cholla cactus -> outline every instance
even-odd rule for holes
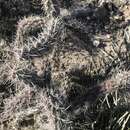
[[[43,17],[35,16],[30,16],[30,17],[22,19],[22,20],[18,22],[17,29],[16,37],[16,41],[15,42],[17,43],[18,47],[19,45],[24,46],[23,44],[24,44],[28,41],[25,41],[29,38],[27,37],[31,37],[31,35],[36,37],[38,34],[39,33],[42,31],[43,31],[43,29],[47,30],[45,26],[45,19]]]
[[[55,130],[55,119],[52,108],[52,104],[47,96],[43,91],[39,92],[34,88],[31,88],[27,85],[22,82],[18,83],[17,82],[18,88],[18,90],[16,90],[17,92],[15,96],[12,95],[4,100],[4,109],[3,113],[0,113],[0,128],[1,130],[10,129],[14,130],[19,129],[23,129],[27,128],[31,130],[35,130],[35,129],[39,130],[44,129],[51,130]]]
[[[27,52],[29,52],[34,49],[34,50],[38,48],[39,48],[39,50],[37,50],[37,53],[40,49],[39,46],[43,47],[45,42],[46,43],[51,36],[52,32],[52,28],[53,28],[54,21],[53,17],[51,18],[35,16],[30,16],[30,17],[22,19],[22,20],[18,22],[16,36],[15,42],[15,46],[16,48],[14,49],[19,50],[19,52],[17,51],[18,55],[20,55],[27,58],[28,57],[33,57]],[[32,54],[32,55],[36,55],[34,54]]]
[[[91,16],[87,15],[86,17],[89,17],[89,20],[85,19],[87,24],[82,20],[84,17],[77,16],[73,15],[65,16],[62,18],[55,18],[51,15],[49,18],[33,17],[26,18],[20,22],[19,21],[16,40],[17,43],[21,42],[24,50],[26,46],[24,39],[27,40],[29,36],[30,31],[32,31],[42,26],[43,29],[40,34],[42,39],[47,42],[46,46],[50,46],[50,49],[45,54],[44,51],[42,56],[42,51],[40,52],[40,56],[36,56],[35,54],[37,50],[40,50],[40,48],[37,48],[37,45],[35,45],[35,50],[34,47],[29,46],[30,50],[29,49],[27,53],[31,55],[32,63],[39,78],[39,74],[44,75],[44,72],[50,71],[51,75],[52,81],[55,85],[55,81],[59,83],[61,91],[65,89],[66,85],[62,82],[67,75],[65,73],[71,73],[71,70],[76,69],[80,71],[83,71],[85,75],[92,77],[96,75],[102,75],[104,78],[113,64],[116,66],[120,64],[124,59],[128,61],[129,53],[127,50],[127,46],[124,42],[123,37],[124,36],[122,30],[119,30],[117,34],[116,30],[114,39],[113,36],[103,29],[100,31],[99,29],[101,28],[98,22],[95,22],[95,19],[101,20],[101,15],[104,21],[109,19],[110,23],[102,23],[104,27],[109,26],[111,29],[107,31],[113,32],[112,26],[113,27],[117,21],[111,21],[111,18],[105,18],[109,15],[110,17],[109,10],[113,12],[113,11],[109,6],[109,3],[105,3],[99,7],[94,6],[92,11],[88,13],[94,14]],[[40,38],[41,45],[42,43],[41,50],[43,50],[44,44]],[[121,39],[115,40],[115,36],[117,39],[120,35]],[[58,38],[63,36],[67,36],[63,39]],[[47,4],[50,1],[46,1],[45,5],[48,7]],[[93,26],[98,27],[91,30]],[[103,33],[108,33],[105,37]],[[83,10],[83,11],[78,12],[80,13],[88,10]],[[103,10],[106,13],[102,15]],[[54,89],[59,89],[58,86]],[[51,40],[49,38],[48,38],[50,34]],[[54,34],[56,35],[52,35],[52,31]],[[64,31],[65,35],[62,35]],[[52,70],[48,70],[49,67]],[[47,30],[44,31],[45,27]],[[37,63],[40,62],[39,66]],[[123,21],[121,23],[117,23],[120,25]],[[32,35],[35,37],[37,35]],[[110,4],[111,6],[115,6],[113,5]],[[94,32],[98,32],[95,34]],[[36,43],[38,42],[34,42],[34,44]],[[94,43],[98,42],[98,44]],[[32,43],[28,42],[29,44]],[[54,2],[52,5],[53,6]],[[89,11],[89,6],[88,9]]]
[[[33,15],[35,14],[39,15],[43,15],[44,13],[44,11],[42,9],[41,0],[35,0],[37,1],[31,0],[8,0],[10,1],[6,0],[1,0],[0,3],[1,7],[0,8],[0,17],[1,17],[0,21],[1,25],[0,28],[1,32],[0,35],[5,38],[7,37],[12,40],[12,38],[15,33],[17,21],[23,17],[26,16],[33,14]]]
[[[42,0],[42,3],[47,15],[51,15],[55,17],[59,15],[60,13],[59,4],[57,0]]]
[[[104,88],[105,85],[109,93],[107,94],[106,94],[105,98],[101,99],[102,100],[98,105],[102,107],[98,108],[103,110],[102,113],[99,109],[100,112],[98,113],[101,114],[101,115],[106,113],[108,125],[107,123],[103,126],[99,125],[99,129],[101,127],[104,129],[103,127],[110,129],[122,129],[129,128],[129,120],[130,122],[129,115],[130,115],[129,111],[130,111],[129,107],[130,99],[129,88],[130,72],[127,70],[119,71],[118,69],[118,72],[113,75],[109,80],[104,82],[101,86]],[[96,119],[95,123],[98,124],[102,119],[100,118],[104,117],[99,115],[98,119]]]
[[[62,16],[59,13],[59,7],[57,10],[58,1],[56,4],[54,0],[48,0],[46,1],[42,0],[42,4],[48,14],[44,17],[35,15],[33,16],[25,17],[18,22],[15,42],[13,50],[14,55],[13,60],[7,68],[9,80],[13,80],[15,86],[20,85],[20,82],[24,82],[22,88],[17,87],[19,91],[13,96],[5,100],[5,112],[15,111],[16,113],[14,117],[10,116],[13,123],[16,123],[16,129],[23,126],[19,124],[27,121],[25,116],[29,117],[30,113],[35,113],[35,107],[40,106],[37,102],[28,106],[34,110],[30,110],[25,104],[29,104],[31,99],[33,100],[33,96],[29,94],[27,88],[34,87],[31,89],[36,89],[35,95],[38,93],[38,99],[34,99],[36,102],[45,97],[39,96],[39,90],[43,89],[47,95],[44,96],[51,102],[48,108],[45,101],[43,99],[43,105],[39,104],[43,109],[46,105],[47,109],[44,110],[46,115],[48,111],[52,116],[49,126],[51,121],[53,127],[58,127],[56,129],[60,129],[64,130],[75,129],[82,124],[82,129],[92,128],[92,127],[96,129],[97,122],[101,120],[100,115],[102,112],[100,108],[104,107],[103,112],[107,111],[110,115],[110,110],[114,111],[117,107],[118,103],[121,105],[119,101],[127,105],[124,99],[115,101],[113,94],[111,104],[107,100],[117,89],[122,90],[128,87],[129,72],[124,71],[113,75],[112,70],[121,65],[121,62],[127,69],[129,60],[128,42],[129,38],[125,36],[128,40],[124,40],[124,31],[122,25],[125,20],[116,18],[113,16],[119,17],[120,11],[111,3],[104,3],[100,5],[89,5],[82,9],[72,9],[69,14]],[[104,100],[100,103],[99,96],[105,96]],[[113,128],[109,116],[108,122],[110,125],[109,129]],[[98,128],[101,129],[106,128],[99,124]],[[21,109],[25,109],[20,114],[22,115],[17,114]],[[8,100],[12,104],[8,106]],[[41,125],[39,129],[44,129]],[[83,115],[82,119],[78,118]],[[118,31],[114,29],[118,27]],[[19,100],[15,100],[17,96]],[[16,120],[12,119],[16,116]],[[108,129],[108,124],[105,125]],[[46,129],[53,129],[52,127]],[[96,108],[91,110],[92,107]],[[21,53],[18,53],[20,49]],[[103,103],[107,101],[107,104]],[[91,126],[93,122],[94,126]]]

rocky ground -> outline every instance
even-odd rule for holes
[[[0,130],[130,130],[130,69],[129,65],[130,61],[130,3],[126,0],[107,0],[53,0],[0,0],[0,74]]]

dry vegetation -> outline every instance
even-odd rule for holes
[[[130,3],[124,0],[107,0],[109,1],[101,0],[18,0],[0,0],[0,83],[0,130],[130,130]]]

